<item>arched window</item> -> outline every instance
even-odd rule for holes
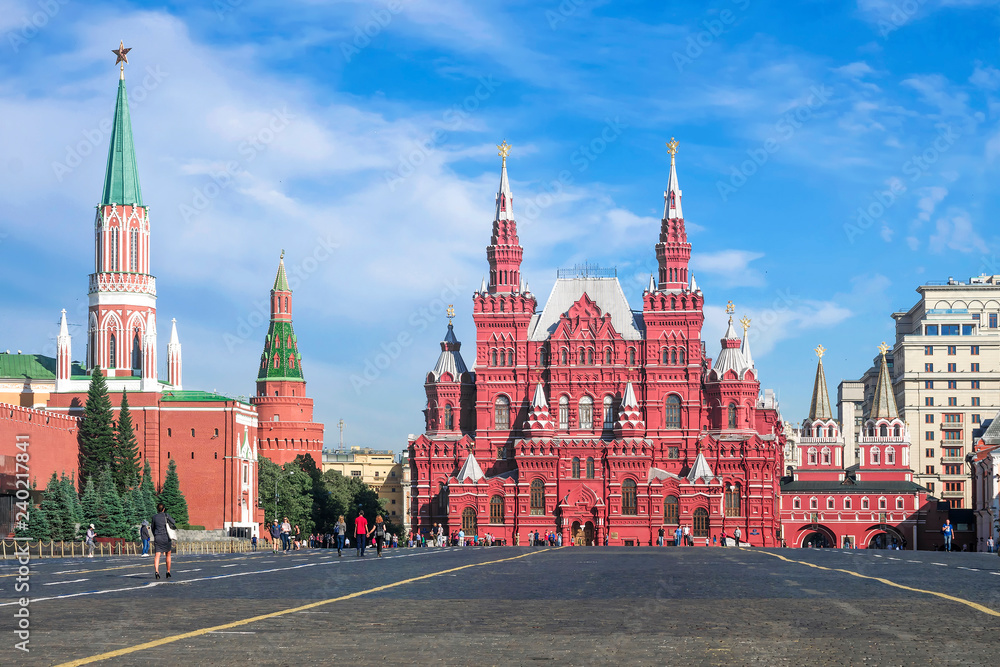
[[[800,498],[796,497],[794,498],[793,499],[793,509],[797,510],[801,508],[801,502]]]
[[[630,367],[635,365],[635,348],[628,348],[627,358],[628,362],[627,362]]]
[[[612,352],[610,347],[607,348],[605,348],[604,359],[604,365],[612,365]]]
[[[884,497],[880,497],[878,501],[878,508],[879,510],[883,510],[887,509],[887,505],[886,500]]]
[[[831,465],[831,451],[828,447],[824,447],[822,451],[822,459],[823,465]]]
[[[683,348],[682,347],[679,351],[678,356],[678,362],[681,366],[685,364],[685,352]]]
[[[666,398],[665,421],[666,428],[680,428],[680,407],[681,403],[680,398],[676,395],[671,395]]]
[[[585,363],[585,350],[582,348],[580,348],[578,354],[579,364],[582,365]]]
[[[585,396],[580,399],[579,408],[579,427],[582,429],[593,429],[593,399],[589,396]]]
[[[879,435],[882,437],[886,437],[888,436],[888,432],[887,425],[883,424],[879,427]]]
[[[661,358],[661,363],[665,365],[668,363],[668,356],[669,352],[666,347],[662,349]]]
[[[564,395],[559,398],[559,428],[563,430],[568,430],[569,426],[569,401],[567,396]]]
[[[815,447],[808,449],[808,465],[817,465],[817,451]]]
[[[573,479],[580,479],[580,460],[577,456],[572,459],[572,469],[571,473]]]
[[[508,349],[507,354],[508,367],[509,366],[514,366],[515,364],[514,354],[514,350],[512,349]]]
[[[132,228],[129,233],[130,237],[129,269],[131,272],[138,272],[138,229]]]
[[[114,334],[112,333],[109,338],[109,359],[108,368],[113,369],[117,367],[116,356],[117,351],[116,348],[116,339]]]
[[[677,497],[669,494],[664,500],[664,523],[667,525],[679,525],[679,506]]]
[[[475,510],[471,507],[466,507],[462,513],[462,528],[466,536],[473,536],[478,534],[477,518]]]
[[[289,312],[289,299],[286,295],[286,297],[284,297],[284,312],[288,313]]]
[[[540,479],[536,479],[531,482],[530,491],[530,515],[543,515],[545,507],[544,504],[544,482]]]
[[[119,271],[119,235],[117,227],[113,227],[110,231],[110,258],[109,267],[111,271]]]
[[[850,510],[851,508],[851,498],[849,497],[845,497],[844,500],[844,509],[846,510]]]
[[[491,366],[496,366],[498,361],[497,355],[497,351],[498,350],[494,349],[491,351],[490,362]]]
[[[902,497],[897,497],[895,501],[895,506],[897,510],[903,510],[904,508],[904,501]]]
[[[836,430],[835,426],[832,425],[828,427],[827,432],[828,437],[832,438],[837,436],[836,435]]]
[[[593,365],[594,363],[594,353],[592,348],[588,348],[587,351],[587,364],[589,365]]]
[[[445,430],[454,430],[454,418],[452,406],[450,404],[446,404],[444,410],[444,414]]]
[[[141,366],[142,354],[140,338],[137,330],[134,335],[132,343],[131,362],[131,367],[134,376],[141,376]]]
[[[510,425],[510,401],[506,396],[500,395],[495,400],[495,415],[494,425],[495,429],[502,430],[509,429]]]
[[[586,479],[595,479],[595,463],[593,457],[588,457],[586,461]]]
[[[871,452],[871,465],[880,465],[880,451],[878,447],[872,447]]]
[[[815,497],[811,497],[809,503],[810,509],[814,510],[819,508],[818,507],[818,499]]]
[[[544,366],[548,364],[548,352],[545,347],[541,347],[539,351],[539,364]]]
[[[671,364],[676,365],[677,363],[677,355],[676,350],[672,350],[671,353]]]
[[[692,532],[694,537],[708,537],[709,533],[709,516],[708,511],[703,508],[698,508],[694,511],[693,518],[693,528]]]
[[[736,428],[737,424],[736,413],[737,415],[736,407],[736,403],[730,403],[728,407],[728,428]]]
[[[897,438],[901,436],[901,430],[899,425],[895,425],[893,429],[893,436]]]
[[[725,516],[730,517],[736,517],[741,516],[741,490],[739,484],[727,485],[725,492]]]
[[[498,495],[493,495],[490,501],[490,524],[503,524],[504,520],[504,502],[502,497]]]
[[[826,504],[827,509],[831,510],[835,509],[835,502],[833,498],[828,496],[827,501],[827,506]]]
[[[507,365],[506,358],[506,354],[505,350],[500,350],[499,353],[499,366],[503,366]]]
[[[866,510],[870,509],[869,500],[867,497],[863,497],[861,501],[861,509]]]
[[[604,415],[603,423],[605,429],[612,428],[614,423],[614,416],[613,399],[610,395],[606,395],[603,400],[603,417]]]
[[[895,465],[895,451],[893,447],[890,446],[885,449],[885,461],[887,465]]]
[[[625,479],[622,484],[622,515],[635,515],[638,513],[637,506],[637,501],[636,482],[631,479]]]
[[[568,353],[567,351],[564,347],[560,352],[560,363],[565,366],[568,362]]]

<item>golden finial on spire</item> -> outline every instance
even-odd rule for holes
[[[826,351],[824,347],[820,344],[814,350],[817,356],[817,357],[821,359]]]
[[[890,348],[889,347],[884,340],[878,347],[878,349],[884,358]]]
[[[677,152],[679,144],[673,136],[670,141],[671,142],[667,142],[668,152],[671,156],[672,161],[673,160]]]
[[[132,49],[124,47],[123,41],[121,41],[118,50],[112,50],[112,53],[116,55],[117,59],[115,64],[120,66],[121,74],[121,78],[124,78],[124,64],[128,64],[127,55]]]
[[[732,316],[735,310],[735,307],[731,299],[726,306],[726,312],[729,316],[729,322],[732,323]]]
[[[739,321],[742,326],[744,331],[744,336],[746,333],[749,328],[751,323],[751,319],[747,316],[743,316]]]
[[[284,248],[283,250],[282,248],[280,256],[280,260],[283,260],[285,252]]]
[[[452,321],[455,316],[455,313],[453,304],[449,304],[447,311],[447,316],[449,320],[449,326],[452,326]]]
[[[505,165],[506,158],[507,158],[510,152],[511,146],[504,140],[501,145],[496,145],[499,150],[498,155],[502,157],[503,163]]]

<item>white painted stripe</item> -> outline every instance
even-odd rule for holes
[[[49,586],[53,585],[66,584],[84,582],[89,580],[86,578],[80,578],[82,579],[53,582],[43,583],[43,585]]]
[[[335,561],[331,563],[323,563],[317,562],[300,565],[262,570],[210,576],[186,580],[180,582],[154,581],[143,585],[91,591],[39,598],[32,598],[32,603],[86,596],[99,595],[145,589],[156,586],[165,585],[185,585],[198,582],[261,574],[312,567],[318,565],[327,565],[346,561]],[[0,603],[0,607],[19,605],[18,601]],[[345,562],[372,562],[367,559],[350,559]],[[409,555],[430,555],[437,552],[427,550],[422,553],[417,553]]]
[[[941,566],[947,566],[947,564],[941,563],[931,563],[932,565]]]
[[[238,565],[236,564],[230,564],[228,565],[223,565],[221,566],[222,568],[235,567]]]

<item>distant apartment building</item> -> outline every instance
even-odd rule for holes
[[[890,354],[885,357],[892,374],[893,391],[902,416],[912,434],[911,464],[914,471],[914,481],[927,488],[930,494],[947,501],[954,509],[971,507],[971,488],[969,471],[965,458],[973,449],[973,432],[1000,410],[1000,275],[972,277],[967,283],[951,279],[942,283],[927,283],[916,288],[921,297],[909,310],[891,314],[896,323],[896,338]],[[848,428],[848,411],[855,420],[866,417],[871,408],[878,368],[873,365],[858,382],[843,382],[840,387],[841,422]],[[860,415],[858,409],[858,391],[863,391]]]
[[[378,450],[354,446],[348,452],[324,451],[322,459],[322,471],[335,470],[345,476],[358,478],[377,492],[393,523],[401,523],[408,529],[409,518],[405,509],[409,501],[409,466],[405,453],[401,455],[390,450]]]

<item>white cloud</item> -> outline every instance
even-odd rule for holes
[[[764,257],[764,253],[733,249],[712,252],[693,252],[690,264],[692,272],[715,276],[723,287],[730,286],[761,286],[765,284],[764,276],[757,270],[750,266],[752,262]]]
[[[962,208],[951,208],[944,217],[939,218],[936,223],[936,233],[931,236],[929,242],[929,249],[933,252],[941,252],[945,249],[955,250],[966,253],[977,252],[986,253],[988,249],[985,243],[975,230],[970,214]]]

